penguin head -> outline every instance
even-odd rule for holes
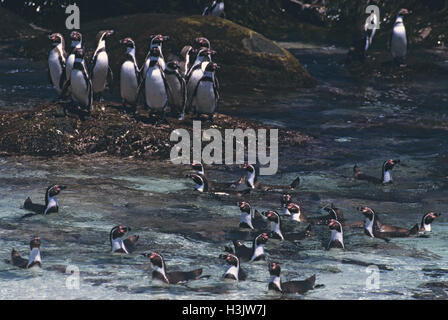
[[[282,195],[281,200],[281,206],[284,207],[288,206],[292,201],[292,198],[290,194],[286,193]]]
[[[119,44],[123,44],[126,48],[135,48],[135,43],[132,38],[128,37],[126,38],[125,38],[119,41],[121,43]]]
[[[77,31],[73,31],[70,33],[70,37],[71,41],[76,41],[78,42],[82,40],[82,34]]]
[[[227,253],[229,254],[222,254],[218,257],[221,259],[225,260],[228,264],[237,267],[239,263],[239,258],[233,254]]]
[[[269,238],[269,237],[267,233],[263,233],[259,235],[255,238],[255,244],[258,245],[262,245],[266,244]]]
[[[199,38],[195,38],[194,43],[194,48],[198,49],[201,48],[206,48],[211,49],[210,42],[207,38],[203,37],[197,37]]]
[[[113,228],[112,227],[111,233],[112,239],[115,240],[115,239],[123,237],[127,232],[131,231],[131,229],[132,228],[120,225]]]
[[[336,230],[338,232],[342,232],[342,226],[340,222],[334,219],[331,219],[328,225],[329,229],[332,230]]]
[[[151,45],[155,44],[159,44],[164,42],[165,41],[169,40],[169,36],[164,36],[160,34],[156,35],[150,35],[151,41]]]
[[[393,168],[396,164],[400,163],[400,160],[398,159],[396,160],[390,159],[386,161],[383,164],[383,170],[386,171],[393,169]]]
[[[202,163],[193,161],[192,165],[191,165],[193,170],[195,170],[197,172],[204,172],[204,169]],[[177,67],[175,68],[179,68],[179,65],[177,64],[176,63]]]
[[[207,59],[211,56],[217,53],[215,52],[217,51],[211,50],[208,48],[203,48],[198,51],[198,57],[207,58]]]
[[[422,219],[422,226],[426,224],[427,225],[431,224],[435,219],[441,215],[440,213],[429,212],[424,215]]]
[[[239,203],[239,207],[241,212],[246,212],[244,213],[250,214],[251,212],[251,207],[249,203],[248,202],[242,201],[243,202]]]
[[[30,250],[34,250],[32,249],[37,248],[39,249],[41,244],[40,238],[37,236],[35,236],[31,239],[30,244]]]
[[[156,267],[163,268],[163,259],[161,255],[157,253],[153,252],[146,254],[143,255],[147,257],[148,257],[152,265]]]
[[[96,38],[97,38],[97,41],[105,40],[108,37],[114,34],[114,30],[102,30],[100,31],[99,31]]]
[[[52,185],[47,188],[47,192],[49,197],[52,197],[57,195],[61,192],[59,191],[66,189],[66,186],[64,185],[54,184],[56,185]]]
[[[170,61],[166,64],[166,68],[170,71],[172,71],[179,70],[180,68],[179,62],[176,60],[172,60],[174,61]]]
[[[243,169],[251,173],[255,173],[255,167],[251,164],[246,163],[243,165]]]
[[[234,247],[237,248],[244,246],[243,242],[242,242],[239,240],[233,240]]]
[[[375,212],[370,208],[365,206],[366,207],[362,207],[358,208],[365,217],[370,220],[373,220],[375,216]]]
[[[215,63],[210,62],[210,63],[207,64],[205,71],[208,72],[213,72],[219,69],[220,67]]]
[[[273,276],[280,277],[281,269],[280,265],[278,263],[274,262],[270,262],[268,265],[268,269],[271,276]]]
[[[340,221],[344,220],[343,214],[341,209],[335,207],[334,208],[333,203],[330,208],[327,207],[323,209],[328,212],[330,217],[335,220]]]
[[[54,33],[50,35],[49,34],[49,38],[52,43],[53,46],[56,46],[60,44],[64,44],[64,39],[62,35],[63,34],[58,33]]]
[[[300,213],[301,208],[299,207],[301,206],[295,203],[291,202],[287,207],[287,208],[291,214],[295,214]]]
[[[74,50],[75,58],[82,59],[84,58],[84,50],[81,48],[77,48]]]
[[[405,8],[401,8],[398,12],[397,16],[401,16],[408,15],[409,13],[409,11]]]
[[[279,215],[276,211],[270,210],[268,211],[266,216],[268,220],[275,223],[279,223],[280,220]]]

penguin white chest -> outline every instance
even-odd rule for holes
[[[131,61],[127,61],[122,64],[120,76],[120,87],[121,97],[127,102],[131,103],[135,103],[137,99],[138,87],[138,83],[134,65]]]
[[[201,81],[197,88],[196,94],[193,100],[193,104],[196,108],[196,112],[201,113],[209,114],[213,114],[216,108],[216,98],[214,90],[214,86],[213,82],[209,81]]]
[[[95,65],[93,69],[92,80],[93,90],[95,93],[104,91],[106,85],[106,81],[108,72],[108,56],[106,52],[100,52],[97,57],[97,59]]]
[[[164,109],[167,103],[167,95],[165,85],[160,68],[158,66],[149,68],[146,77],[145,87],[146,101],[147,104],[151,109],[162,110]]]
[[[224,13],[224,3],[222,2],[220,4],[219,2],[213,10],[212,13],[213,16],[219,16]]]
[[[64,70],[60,63],[59,57],[59,53],[58,51],[53,49],[50,53],[48,61],[51,80],[54,87],[60,95],[61,91],[62,93],[62,89],[59,84],[60,80],[61,77]]]
[[[401,58],[399,57],[405,57],[407,52],[407,45],[406,32],[405,28],[403,24],[397,24],[393,29],[393,31],[391,43],[391,51],[392,55],[395,59],[395,57]]]
[[[70,79],[72,69],[73,69],[74,62],[75,60],[75,56],[74,54],[70,54],[67,58],[66,63],[66,78],[69,79]]]
[[[75,101],[83,105],[84,107],[89,105],[89,99],[88,86],[86,82],[83,74],[81,70],[73,69],[71,75],[71,95],[74,101]]]

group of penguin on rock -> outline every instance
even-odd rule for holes
[[[398,12],[395,19],[389,44],[390,51],[395,63],[402,67],[406,67],[407,43],[406,29],[404,23],[404,17],[411,13],[406,9],[402,7]],[[370,14],[370,15],[362,26],[362,37],[356,40],[354,47],[351,47],[348,53],[348,61],[356,60],[354,59],[363,61],[367,55],[368,49],[372,46],[374,36],[377,31],[377,26],[379,26],[379,18],[373,9]]]
[[[210,41],[203,37],[196,38],[191,46],[187,45],[181,50],[180,57],[166,62],[162,50],[162,44],[170,38],[159,34],[150,36],[149,43],[149,50],[141,67],[137,64],[135,42],[129,37],[120,40],[124,50],[125,58],[120,70],[120,91],[123,109],[136,113],[137,104],[142,100],[144,105],[150,113],[164,121],[168,105],[170,109],[171,115],[183,120],[186,112],[192,112],[195,118],[200,119],[205,116],[212,122],[219,98],[219,83],[215,73],[220,67],[212,61],[212,57],[216,52],[211,49]],[[102,95],[104,91],[112,86],[113,74],[109,64],[109,59],[106,48],[106,39],[114,34],[114,30],[103,30],[98,33],[97,38],[98,42],[97,47],[90,62],[86,63],[81,33],[77,31],[70,32],[71,50],[67,56],[65,51],[64,38],[60,33],[52,33],[49,38],[53,47],[49,54],[48,60],[50,81],[61,98],[70,96],[76,111],[84,118],[91,113],[94,100],[102,100]]]
[[[261,213],[244,200],[238,203],[241,215],[236,234],[245,241],[248,236],[253,238],[252,246],[246,246],[242,240],[232,240],[233,246],[224,246],[224,252],[218,256],[228,265],[222,278],[231,281],[243,281],[247,279],[247,273],[240,263],[266,263],[267,257],[264,247],[268,240],[291,241],[305,240],[314,236],[314,228],[327,226],[330,232],[329,239],[325,249],[337,248],[345,250],[343,228],[363,228],[365,235],[371,238],[378,238],[387,242],[396,237],[428,237],[427,233],[431,232],[431,223],[442,214],[431,212],[424,214],[419,224],[415,224],[412,228],[398,227],[383,223],[376,212],[371,208],[364,206],[357,208],[364,217],[364,221],[347,222],[341,209],[331,205],[324,208],[329,214],[311,217],[306,216],[298,202],[294,202],[290,193],[301,185],[299,176],[289,185],[274,185],[262,184],[258,181],[257,166],[247,163],[243,167],[245,174],[236,182],[224,182],[213,184],[214,187],[204,188],[204,184],[208,183],[203,163],[193,162],[191,167],[196,173],[188,175],[195,183],[194,191],[218,195],[232,195],[242,199],[252,192],[273,192],[281,194],[279,211],[269,210]],[[202,268],[186,271],[168,271],[163,256],[155,251],[141,254],[148,258],[152,266],[152,281],[167,284],[177,284],[208,277],[202,275]],[[267,289],[284,294],[303,294],[309,290],[324,286],[315,284],[316,278],[315,274],[303,280],[283,282],[280,276],[281,268],[279,263],[271,261],[267,265],[270,276]],[[119,225],[112,228],[109,234],[111,253],[130,254],[134,252],[139,239],[138,235],[127,236],[132,229],[127,226]],[[37,214],[46,215],[60,210],[56,196],[68,186],[56,184],[48,187],[45,194],[45,204],[34,203],[28,197],[22,208],[33,212],[22,217],[28,217]],[[353,179],[380,185],[392,184],[392,169],[401,161],[391,159],[383,162],[380,178],[365,174],[356,164],[353,169]],[[42,267],[40,250],[41,240],[36,235],[30,242],[30,255],[28,259],[21,257],[18,251],[12,248],[10,263],[21,268]],[[304,230],[297,232],[285,232],[282,228],[283,217],[293,225],[308,224]],[[355,260],[345,259],[345,263],[365,266],[365,262]],[[382,265],[386,270],[390,269]]]

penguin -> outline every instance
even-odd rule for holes
[[[168,93],[168,103],[170,106],[172,114],[177,116],[179,120],[183,120],[185,113],[185,108],[187,96],[186,87],[186,83],[184,78],[181,73],[181,67],[178,61],[174,60],[167,63],[165,70],[165,77],[167,85]]]
[[[294,203],[290,203],[288,206],[288,209],[291,214],[291,220],[298,222],[305,222],[309,223],[313,225],[328,225],[329,221],[333,219],[339,221],[340,223],[344,223],[344,218],[342,210],[333,206],[324,208],[328,213],[328,215],[315,217],[309,217],[305,216],[305,214],[301,212],[300,206]]]
[[[309,224],[305,230],[301,232],[293,233],[288,233],[284,235],[281,230],[281,222],[279,214],[276,211],[270,210],[267,212],[262,213],[267,217],[267,219],[270,223],[270,233],[269,238],[276,239],[281,241],[285,240],[292,241],[299,240],[303,240],[313,235],[311,224]]]
[[[194,95],[199,82],[200,82],[204,75],[205,69],[210,61],[210,56],[213,52],[211,50],[206,48],[202,48],[198,53],[195,61],[185,77],[187,85],[187,96],[186,111],[190,111]]]
[[[386,238],[407,237],[412,236],[417,234],[419,230],[419,226],[420,225],[416,224],[410,229],[403,228],[390,225],[382,224],[375,212],[371,208],[367,207],[358,208],[365,217],[365,222],[364,231],[367,236],[374,238]]]
[[[134,113],[135,113],[137,104],[140,73],[136,59],[135,54],[135,42],[130,38],[128,37],[119,41],[126,47],[126,55],[125,60],[121,66],[120,75],[120,92],[122,100],[123,109],[126,109],[127,104],[131,106]]]
[[[225,249],[226,252],[236,255],[240,260],[245,261],[254,262],[261,261],[265,261],[266,257],[264,249],[264,245],[268,242],[269,237],[267,233],[262,233],[257,235],[252,242],[252,248],[245,246],[241,241],[237,240],[233,240],[234,249],[230,247],[226,246]]]
[[[340,248],[345,249],[344,245],[342,224],[338,221],[333,219],[331,219],[328,225],[328,226],[331,231],[330,239],[326,248],[326,250],[330,250],[332,248]]]
[[[218,104],[219,97],[219,93],[215,79],[215,73],[220,67],[215,63],[209,62],[206,67],[204,73],[202,77],[197,84],[192,96],[192,100],[191,104],[195,114],[199,117],[199,115],[204,114],[208,115],[210,121],[213,122],[213,116]]]
[[[242,203],[238,203],[241,212],[241,216],[239,224],[239,228],[242,229],[249,229],[254,230],[255,228],[258,229],[264,229],[267,225],[262,216],[257,210],[253,210],[250,204],[251,203],[249,203],[245,201],[240,202]],[[251,212],[254,211],[253,213]]]
[[[292,198],[290,194],[288,193],[283,193],[280,200],[281,204],[281,206],[280,206],[282,210],[281,214],[286,216],[290,216],[291,214],[288,208],[289,204],[292,203]]]
[[[372,10],[370,15],[367,19],[364,25],[364,32],[366,40],[364,51],[366,52],[372,44],[373,38],[376,32],[376,28],[374,27],[370,27],[369,29],[369,26],[377,26],[378,24],[378,18],[374,10]]]
[[[137,234],[124,239],[123,238],[125,234],[131,231],[131,228],[129,227],[119,225],[112,228],[110,232],[109,239],[110,239],[111,251],[114,253],[123,253],[127,254],[132,253],[135,249],[136,244],[139,238]]]
[[[238,197],[241,197],[248,194],[251,190],[247,188],[243,190],[237,190],[232,188],[227,190],[229,183],[217,183],[212,185],[208,180],[205,175],[199,174],[191,174],[186,176],[189,177],[195,182],[194,190],[199,192],[210,193],[220,196],[223,195],[228,196],[232,194]]]
[[[196,184],[194,188],[194,190],[201,192],[209,192],[209,184],[208,179],[204,176],[206,175],[198,174],[194,174],[190,176],[191,178]]]
[[[49,36],[49,38],[51,41],[53,48],[50,50],[48,60],[48,73],[50,82],[53,86],[57,92],[60,97],[63,97],[62,93],[65,81],[66,81],[66,70],[65,72],[66,65],[66,60],[65,41],[63,37],[60,33],[54,33]]]
[[[430,212],[423,215],[420,226],[419,233],[419,234],[423,234],[427,232],[431,232],[431,223],[442,214],[439,213]]]
[[[11,252],[11,264],[18,267],[28,269],[36,266],[37,267],[42,268],[42,263],[40,249],[41,242],[39,237],[35,236],[30,242],[30,247],[31,253],[30,251],[29,259],[21,258],[20,253],[13,248]]]
[[[113,74],[111,69],[109,65],[109,60],[108,55],[106,51],[106,38],[114,34],[114,30],[101,30],[97,35],[98,44],[91,61],[89,74],[91,75],[93,92],[95,99],[103,100],[102,95],[107,86],[111,89],[113,78]]]
[[[312,276],[304,280],[298,280],[294,281],[282,282],[280,275],[281,273],[281,268],[279,264],[275,262],[268,263],[268,268],[270,275],[269,283],[268,286],[268,290],[282,293],[283,294],[294,294],[298,293],[300,294],[304,294],[308,291],[314,289],[315,283],[316,275],[312,275]]]
[[[293,202],[290,202],[286,208],[285,208],[289,214],[290,218],[291,221],[300,222],[307,222],[307,218],[304,213],[302,213],[300,205]]]
[[[202,268],[197,269],[190,271],[182,271],[166,272],[166,265],[163,257],[159,253],[151,252],[153,253],[143,254],[145,257],[149,258],[152,265],[152,280],[160,281],[166,284],[175,284],[184,283],[188,281],[195,280],[199,279],[202,274]]]
[[[162,50],[162,46],[163,42],[169,40],[169,36],[164,36],[160,34],[157,35],[150,35],[150,44],[148,53],[145,59],[143,67],[140,69],[143,69],[142,75],[144,79],[145,78],[150,64],[150,60],[151,52],[153,48],[158,48],[159,50],[158,63],[162,70],[165,70],[165,62]]]
[[[408,10],[403,8],[399,10],[396,18],[393,29],[392,34],[390,48],[391,46],[391,52],[392,56],[397,63],[401,65],[405,64],[406,55],[407,51],[407,40],[405,27],[403,21],[404,16],[409,14]]]
[[[72,31],[70,34],[71,44],[71,50],[66,60],[65,74],[66,80],[66,81],[70,79],[71,75],[71,71],[72,71],[75,60],[75,49],[78,48],[82,48],[82,34],[76,31]],[[70,92],[70,89],[68,89],[68,92]]]
[[[220,17],[225,18],[224,5],[224,0],[213,0],[212,4],[204,9],[202,15],[202,16],[206,16],[207,15]]]
[[[164,72],[159,62],[160,52],[159,47],[153,47],[151,51],[149,59],[150,61],[149,66],[147,70],[146,75],[140,85],[140,90],[144,93],[144,97],[145,105],[151,112],[161,112],[163,119],[168,100],[167,89],[167,85]]]
[[[182,49],[180,53],[180,58],[179,65],[180,69],[179,69],[182,76],[184,79],[191,65],[192,60],[191,56],[193,55],[194,51],[193,47],[189,45],[185,45]]]
[[[259,189],[263,191],[280,190],[280,191],[291,190],[298,188],[300,184],[300,177],[298,177],[288,186],[284,186],[272,185],[262,184],[257,181],[257,170],[253,164],[245,163],[243,166],[243,168],[247,173],[246,177],[239,180],[244,183],[251,189]]]
[[[23,208],[34,212],[34,214],[25,215],[24,217],[31,216],[35,214],[43,214],[45,215],[51,213],[57,213],[59,209],[58,201],[56,197],[61,191],[66,189],[67,187],[66,185],[55,184],[47,187],[45,194],[45,205],[37,204],[32,202],[32,201],[29,197],[25,200]]]
[[[219,258],[225,260],[229,266],[223,276],[224,279],[239,281],[243,281],[247,279],[247,273],[241,268],[239,259],[236,255],[228,253],[227,254],[223,254],[219,255]]]
[[[84,50],[81,48],[76,48],[74,52],[75,54],[75,60],[70,77],[70,78],[66,83],[64,87],[64,92],[70,87],[71,96],[74,104],[80,113],[81,119],[84,119],[84,113],[90,114],[92,110],[93,96],[93,91],[92,82],[87,71],[84,59]]]
[[[400,163],[399,159],[395,160],[389,159],[383,163],[382,170],[382,174],[380,179],[379,179],[375,177],[364,174],[362,170],[356,165],[355,165],[353,169],[354,175],[354,179],[360,180],[364,180],[372,183],[379,184],[384,184],[382,185],[393,183],[392,176],[392,170],[396,164]]]

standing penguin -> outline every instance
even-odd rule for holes
[[[120,91],[122,100],[123,108],[125,109],[127,104],[131,105],[134,113],[136,111],[136,107],[138,95],[138,90],[140,74],[137,63],[135,55],[135,44],[133,40],[129,37],[119,41],[126,46],[126,57],[121,67],[120,76]]]
[[[72,71],[69,80],[66,84],[65,89],[70,86],[71,88],[71,95],[73,102],[83,109],[89,113],[91,112],[92,103],[93,99],[93,92],[92,83],[86,68],[84,60],[84,50],[81,48],[76,48],[75,51],[75,59]]]
[[[168,101],[171,109],[171,113],[178,116],[180,121],[184,119],[186,98],[186,85],[185,80],[181,74],[181,67],[177,60],[167,62],[165,70],[165,76],[168,89]]]
[[[65,42],[63,36],[59,33],[54,33],[49,36],[53,47],[54,48],[50,51],[48,60],[49,72],[49,78],[50,82],[56,90],[61,97],[62,95],[63,87],[66,79],[65,74],[66,61]]]
[[[106,38],[114,34],[114,30],[104,30],[97,33],[98,44],[91,61],[90,70],[89,74],[91,75],[93,92],[95,99],[98,98],[101,102],[103,99],[102,94],[105,89],[107,84],[110,88],[112,84],[113,76],[112,70],[110,69],[108,56],[106,50]]]
[[[194,109],[195,114],[199,115],[204,114],[208,115],[211,122],[213,122],[213,115],[216,109],[219,98],[219,94],[216,83],[215,78],[215,71],[219,69],[219,66],[215,63],[209,62],[206,67],[204,74],[200,81],[198,83],[193,94],[192,105]]]
[[[211,5],[205,8],[202,14],[203,16],[208,15],[221,17],[225,18],[224,5],[224,0],[214,0]]]
[[[391,53],[394,59],[398,64],[403,65],[405,64],[405,60],[407,51],[407,43],[406,32],[405,27],[403,23],[403,16],[409,14],[408,9],[401,9],[398,13],[394,24],[391,41]]]
[[[154,48],[158,48],[160,53],[159,56],[159,64],[163,71],[164,69],[165,71],[165,62],[162,50],[162,46],[163,42],[168,40],[169,38],[168,36],[164,36],[160,34],[158,35],[151,35],[150,45],[148,53],[145,59],[144,65],[142,69],[143,69],[143,74],[142,72],[143,77],[146,77],[146,74],[149,67],[150,61],[151,50]]]
[[[191,110],[191,107],[194,94],[198,84],[202,78],[204,74],[205,69],[209,61],[209,56],[211,53],[211,49],[203,48],[198,52],[197,57],[193,65],[190,69],[186,76],[187,88],[187,97],[186,108],[187,112]]]
[[[71,50],[67,58],[66,62],[66,66],[65,70],[66,78],[68,81],[70,78],[72,69],[74,64],[75,58],[75,54],[74,52],[76,48],[82,48],[82,34],[76,31],[72,31],[70,35],[71,43]]]
[[[181,75],[184,77],[185,77],[188,71],[191,64],[191,60],[192,52],[194,52],[194,50],[192,46],[187,45],[183,47],[180,53],[180,60],[179,62]]]
[[[151,111],[161,112],[163,117],[166,107],[168,99],[167,92],[167,87],[164,72],[162,68],[159,63],[160,51],[158,47],[154,47],[150,53],[148,70],[144,79],[140,85],[140,90],[143,90],[145,99],[145,106]]]

